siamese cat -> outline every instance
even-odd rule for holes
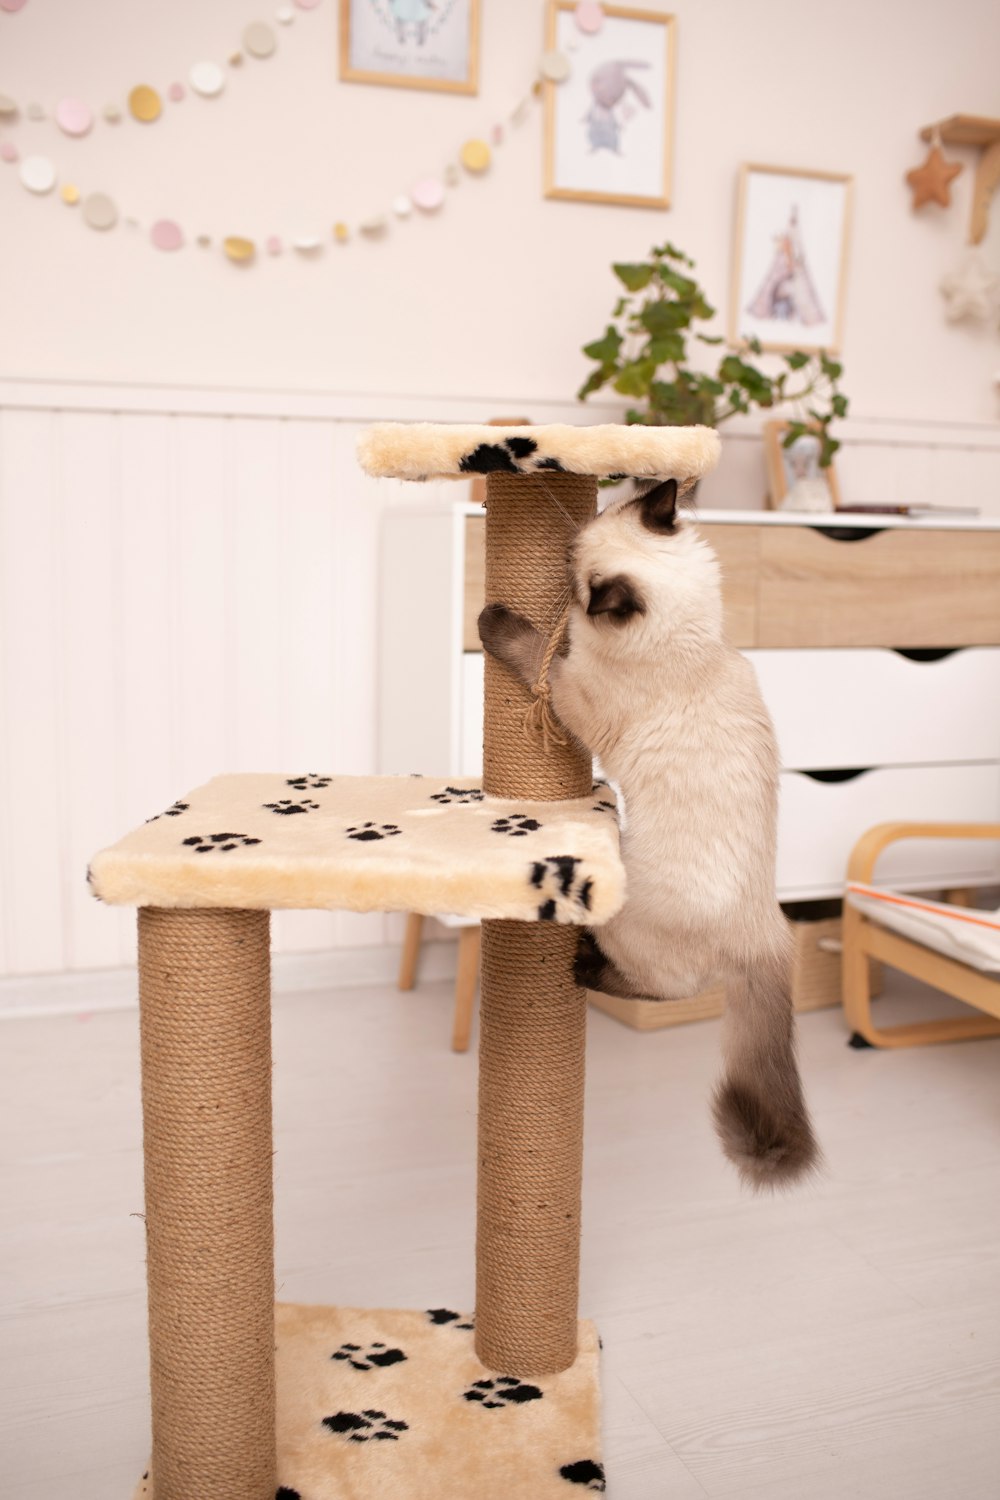
[[[625,813],[621,849],[627,876],[627,901],[615,919],[582,937],[575,975],[588,988],[623,997],[683,998],[721,980],[728,986],[723,1075],[714,1096],[714,1117],[724,1150],[747,1184],[760,1189],[787,1184],[815,1167],[819,1158],[796,1065],[790,985],[791,933],[774,895],[778,761],[774,732],[751,665],[723,636],[719,565],[710,545],[676,515],[677,483],[672,479],[601,513],[578,533],[568,552],[572,594],[567,644],[551,663],[551,706],[563,726],[600,761],[603,774],[621,789]],[[529,622],[500,603],[487,606],[478,619],[483,646],[524,684],[534,685],[548,640]]]

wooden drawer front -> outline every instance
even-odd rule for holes
[[[812,528],[796,527],[761,528],[757,645],[761,647],[912,646],[1000,645],[1000,533],[984,532],[884,530],[854,541],[837,541]]]
[[[868,828],[884,821],[995,821],[1000,815],[1000,764],[877,769],[840,783],[819,782],[798,772],[782,773],[779,813],[777,881],[780,898],[789,900],[842,892],[848,856],[859,836]],[[988,881],[997,875],[998,848],[985,841],[907,840],[891,847],[877,864],[877,881],[926,888]]]
[[[484,655],[480,650],[475,652],[469,651],[463,653],[461,675],[461,698],[459,718],[459,762],[456,774],[464,776],[478,776],[482,775],[483,755],[484,682]]]
[[[754,666],[777,732],[783,767],[790,770],[1000,760],[1000,648],[975,648],[959,651],[936,661],[915,661],[887,649],[752,651],[745,653]]]
[[[739,648],[751,647],[758,643],[757,627],[760,526],[720,525],[707,524],[699,528],[717,555],[721,566],[725,632],[730,643]]]

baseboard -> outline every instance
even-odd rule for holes
[[[87,1013],[134,1008],[137,1004],[137,982],[134,967],[107,970],[0,978],[0,1020],[19,1017]],[[401,950],[397,944],[295,953],[277,953],[272,959],[272,987],[275,998],[288,994],[395,984]],[[419,973],[422,982],[455,980],[457,944],[453,941],[428,941],[421,946]]]

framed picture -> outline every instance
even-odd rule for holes
[[[740,174],[734,253],[729,338],[735,345],[755,335],[765,349],[780,351],[796,349],[837,352],[841,341],[852,179],[844,175],[744,164]]]
[[[768,502],[771,509],[807,512],[829,512],[840,507],[840,492],[833,463],[824,469],[819,465],[820,437],[812,433],[802,434],[786,447],[783,443],[789,427],[788,421],[770,421],[763,426],[769,493]]]
[[[596,34],[583,33],[576,25],[573,0],[550,0],[546,36],[547,50],[565,54],[571,61],[570,75],[562,82],[545,84],[545,197],[667,209],[670,203],[676,21],[672,15],[613,5],[603,6],[604,23]]]
[[[480,0],[340,0],[340,78],[345,81],[473,94],[478,90]]]

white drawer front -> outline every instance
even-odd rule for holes
[[[465,776],[480,776],[482,772],[482,749],[484,705],[484,654],[480,652],[464,652],[462,659],[461,686],[461,700],[459,722],[459,764],[454,774]]]
[[[960,650],[937,661],[914,661],[888,649],[756,650],[745,652],[757,672],[764,698],[775,724],[784,768],[791,769],[908,765],[997,760],[1000,756],[1000,648],[985,647]]]
[[[969,766],[914,767],[872,770],[848,781],[836,783],[819,782],[797,772],[782,773],[779,814],[777,878],[779,896],[784,900],[839,893],[843,889],[848,855],[860,835],[871,826],[888,821],[996,821],[1000,815],[1000,764]],[[877,864],[876,877],[879,882],[929,887],[981,882],[997,877],[998,846],[982,841],[907,840],[890,848]]]

